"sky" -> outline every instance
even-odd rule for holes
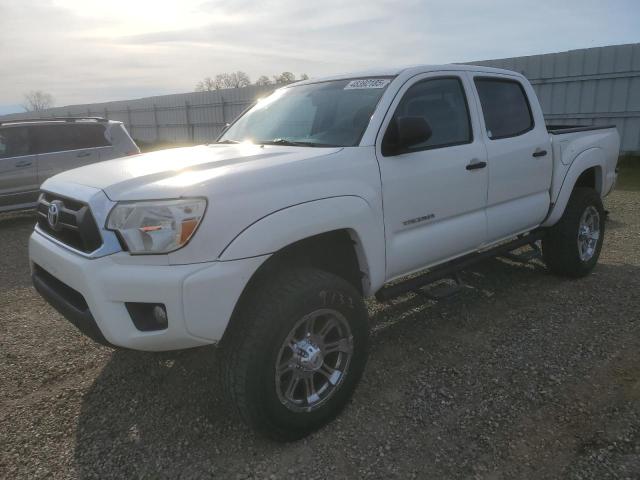
[[[319,76],[374,67],[427,63],[449,63],[537,54],[606,45],[640,42],[640,0],[493,0],[330,0],[324,1],[278,0],[0,0],[0,114],[21,111],[24,93],[40,89],[53,95],[56,106],[116,100],[191,91],[201,78],[240,69],[248,73],[252,80],[286,71]]]

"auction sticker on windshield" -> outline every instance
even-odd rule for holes
[[[350,89],[376,89],[383,88],[390,83],[390,79],[363,79],[353,80],[348,83],[344,88],[345,90]]]

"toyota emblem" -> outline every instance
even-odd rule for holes
[[[47,214],[47,219],[49,224],[52,229],[57,230],[59,222],[59,216],[62,206],[61,202],[57,201],[53,201],[49,206]]]

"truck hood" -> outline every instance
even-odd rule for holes
[[[248,144],[214,145],[171,149],[131,156],[93,164],[67,171],[57,175],[43,184],[42,188],[69,182],[103,190],[112,201],[169,198],[188,195],[197,195],[206,190],[205,186],[213,179],[242,171],[250,172],[263,169],[272,165],[299,161],[337,152],[341,148],[323,148],[276,146],[264,146]]]

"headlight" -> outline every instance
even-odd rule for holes
[[[116,205],[109,214],[106,228],[117,232],[132,254],[158,254],[171,252],[184,246],[195,232],[204,214],[206,207],[206,200],[200,198],[157,201],[123,202]]]

